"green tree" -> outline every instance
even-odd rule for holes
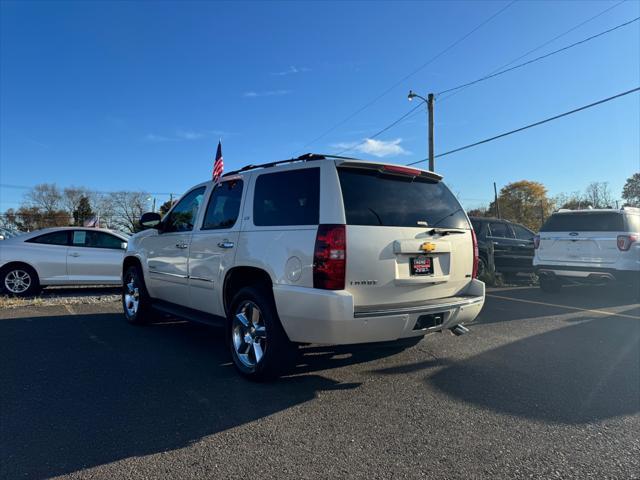
[[[551,213],[553,209],[553,203],[547,196],[547,191],[545,186],[538,182],[522,180],[507,185],[501,189],[498,199],[501,215],[505,219],[522,224],[535,231],[538,231],[543,222]],[[490,203],[489,211],[496,211],[495,201]]]
[[[628,178],[623,188],[622,197],[625,201],[626,205],[636,207],[640,207],[640,172],[634,174]]]
[[[170,200],[168,200],[162,204],[159,208],[159,212],[161,215],[165,215],[170,209],[176,201],[175,199],[173,202]]]
[[[73,213],[74,226],[83,226],[85,221],[91,219],[94,215],[88,197],[83,195],[81,196]]]

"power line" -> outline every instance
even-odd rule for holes
[[[461,147],[436,155],[435,158],[441,157],[474,147],[479,145],[493,141],[500,138],[520,132],[527,129],[535,127],[578,112],[613,100],[626,95],[639,91],[640,87],[635,88],[618,94],[566,112],[554,116],[513,130]],[[410,163],[406,165],[413,165],[427,160],[426,158],[421,160]]]
[[[508,67],[518,61],[539,50],[574,31],[588,23],[605,14],[623,4],[627,0],[622,0],[617,3],[601,11],[595,15],[586,19],[574,26],[535,47],[531,49],[519,56],[488,73],[487,75],[491,75],[503,69]],[[445,100],[461,92],[464,88],[453,92],[440,100],[440,103]]]
[[[0,184],[0,188],[4,188],[24,190],[32,190],[35,186],[18,185],[10,184]],[[88,193],[106,194],[119,193],[124,192],[127,190],[112,191],[108,191],[88,190],[77,187],[81,190]],[[168,192],[148,192],[144,191],[143,193],[150,195],[166,196],[177,195],[176,193]]]
[[[629,22],[619,25],[611,29],[570,45],[554,52],[547,54],[515,67],[500,72],[503,68],[508,67],[517,61],[535,52],[574,31],[584,25],[592,21],[624,3],[626,0],[621,1],[603,10],[597,14],[585,20],[539,45],[489,73],[484,77],[473,82],[439,92],[438,95],[454,90],[456,90],[438,101],[441,102],[455,95],[464,89],[473,84],[509,71],[542,59],[598,37],[629,24],[638,20],[638,18],[634,19]],[[372,139],[387,131],[401,122],[418,114],[416,111],[421,105],[417,105],[390,124],[379,131],[374,135],[366,138]],[[366,142],[365,140],[340,151],[338,155],[354,149]]]
[[[365,110],[375,103],[394,89],[452,49],[465,40],[474,33],[488,23],[498,16],[519,0],[512,0],[511,2],[482,22],[466,34],[451,44],[417,68],[385,90],[370,101],[348,116],[325,131],[323,133],[301,147],[301,151],[307,147],[315,143]]]
[[[346,152],[354,149],[361,145],[363,145],[367,140],[374,139],[401,122],[407,117],[419,108],[423,107],[420,103],[406,113],[392,123],[381,130],[372,135],[367,137],[367,139],[361,142],[355,144],[336,153],[336,155],[340,155]]]
[[[506,73],[528,65],[557,54],[600,37],[638,21],[640,17],[636,17],[636,18],[599,33],[586,38],[561,48],[512,67],[493,73],[469,82],[452,87],[436,93],[437,96],[467,87],[492,78],[502,75]]]

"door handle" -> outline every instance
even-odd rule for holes
[[[177,248],[181,249],[185,249],[189,246],[185,243],[177,243],[176,246]]]
[[[233,242],[225,241],[223,242],[219,242],[217,245],[221,248],[229,249],[234,247],[234,243]]]
[[[70,252],[69,256],[74,257],[79,257],[80,255],[79,253],[75,252],[71,253]]]

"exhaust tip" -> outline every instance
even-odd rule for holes
[[[460,324],[459,324],[450,329],[450,330],[454,335],[459,336],[469,333],[469,329]]]

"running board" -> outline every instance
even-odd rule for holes
[[[155,310],[191,321],[217,327],[224,327],[226,323],[226,318],[211,314],[210,314],[186,307],[162,300],[152,299],[152,306]]]

